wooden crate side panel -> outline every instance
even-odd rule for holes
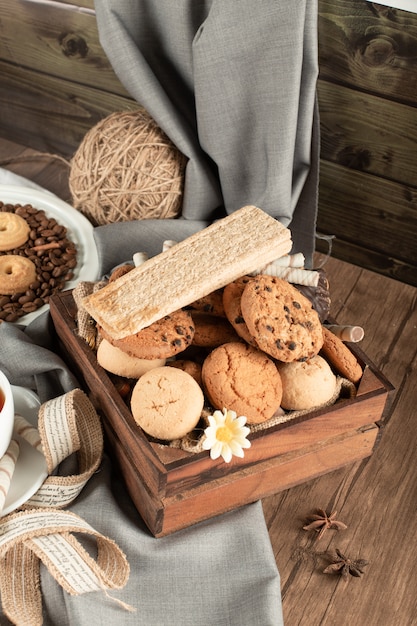
[[[358,170],[405,184],[411,183],[417,190],[416,169],[417,139],[417,107],[405,105],[349,88],[319,80],[318,89],[321,125],[321,158],[351,169]]]
[[[24,67],[66,80],[111,92],[127,98],[128,94],[117,78],[99,42],[95,13],[91,11],[83,11],[65,3],[49,2],[46,10],[44,3],[25,0],[14,2],[7,0],[0,0],[0,9],[2,25],[2,35],[0,39],[0,59],[16,66]]]
[[[73,301],[64,295],[50,300],[50,310],[52,319],[61,342],[61,351],[64,355],[65,359],[80,382],[87,391],[91,400],[104,419],[123,441],[126,448],[141,474],[144,482],[152,492],[157,493],[164,488],[166,471],[164,466],[152,449],[145,434],[137,427],[129,410],[104,370],[98,367],[94,352],[80,339],[76,335],[76,328],[72,318],[68,316],[67,302],[69,307],[73,307]]]
[[[106,444],[106,448],[110,455],[118,467],[130,496],[136,508],[146,525],[155,536],[161,532],[163,521],[163,507],[159,490],[150,488],[145,481],[142,472],[138,470],[137,466],[130,454],[125,448],[125,443],[120,441],[119,437],[110,424],[106,422],[105,426]]]
[[[324,443],[312,450],[284,455],[257,468],[256,472],[240,474],[237,482],[232,474],[222,481],[214,481],[204,487],[188,492],[184,492],[176,497],[164,499],[164,507],[163,528],[156,536],[163,536],[209,518],[284,490],[349,464],[371,456],[379,430],[374,424],[365,429],[348,433]]]
[[[359,401],[342,402],[334,406],[334,410],[323,412],[291,425],[285,425],[280,429],[267,431],[252,438],[252,446],[246,451],[243,459],[233,458],[227,467],[221,458],[213,461],[208,455],[204,456],[199,455],[194,461],[192,459],[174,469],[170,468],[167,475],[166,497],[182,493],[184,489],[190,489],[195,488],[223,477],[225,473],[229,476],[234,473],[238,476],[259,471],[259,465],[267,460],[271,460],[291,452],[301,451],[312,446],[319,446],[323,443],[354,429],[365,427],[375,422],[382,416],[387,395],[384,391],[369,394],[366,399],[363,395]]]
[[[319,0],[319,47],[320,77],[335,83],[354,86],[360,90],[378,94],[393,100],[415,104],[417,88],[416,55],[417,47],[417,15],[404,11],[392,9],[362,0]]]
[[[0,62],[0,106],[1,110],[0,129],[1,136],[37,150],[71,156],[78,147],[87,131],[102,119],[114,111],[134,110],[139,105],[131,99],[127,98],[44,74]]]

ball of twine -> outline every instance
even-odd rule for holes
[[[142,110],[111,113],[87,132],[71,161],[69,184],[74,207],[84,214],[95,226],[123,221],[156,218],[176,218],[181,214],[184,173],[187,158],[182,155],[149,114]]]

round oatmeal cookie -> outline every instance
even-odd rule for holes
[[[102,339],[97,350],[97,363],[106,370],[120,377],[134,379],[139,379],[143,374],[151,369],[165,365],[166,359],[142,359],[137,357],[131,356],[117,347],[112,345],[106,339]]]
[[[204,361],[202,371],[203,386],[209,401],[214,408],[222,410],[226,408],[246,417],[249,424],[257,424],[265,421],[272,417],[280,405],[282,396],[282,384],[278,370],[273,361],[263,352],[242,342],[231,342],[218,347],[212,351]]]
[[[134,266],[130,264],[126,263],[127,264],[120,265],[114,269],[111,273],[109,277],[109,283],[110,283],[116,280],[129,272],[134,269]]]
[[[237,334],[249,344],[256,347],[256,343],[249,330],[243,316],[241,306],[241,298],[244,288],[251,279],[249,276],[244,276],[225,286],[223,293],[223,304],[225,313],[228,320],[235,330]]]
[[[355,356],[349,349],[344,342],[328,329],[323,326],[323,345],[321,351],[321,353],[339,374],[354,383],[358,383],[362,376],[362,368]]]
[[[281,405],[285,410],[310,410],[323,405],[328,402],[335,396],[337,385],[337,379],[329,364],[321,355],[317,355],[303,362],[297,361],[286,363],[277,363],[278,370],[280,374],[283,388],[283,393]]]
[[[98,329],[101,336],[108,340],[111,344],[119,348],[131,356],[133,356],[144,359],[165,359],[175,355],[181,352],[192,343],[194,335],[194,326],[192,318],[189,312],[181,309],[165,316],[137,333],[120,339],[114,339],[100,327]]]
[[[250,332],[259,348],[279,361],[288,362],[310,358],[319,352],[323,343],[322,327],[318,314],[313,308],[311,302],[287,281],[276,277],[264,275],[258,275],[246,285],[241,298],[242,314]]]
[[[194,323],[195,331],[192,343],[195,346],[209,348],[213,348],[227,342],[238,341],[239,337],[232,326],[227,319],[213,315],[197,312],[192,312],[192,318]]]
[[[187,359],[174,359],[176,360],[169,361],[165,364],[168,366],[180,369],[186,372],[194,378],[201,388],[202,385],[202,379],[201,372],[202,368],[201,364],[191,360]]]
[[[198,311],[209,314],[217,316],[224,317],[225,313],[223,305],[223,289],[219,289],[212,292],[207,295],[200,298],[189,305],[186,308],[192,311]]]

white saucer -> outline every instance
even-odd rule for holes
[[[44,456],[23,439],[21,436],[16,436],[20,446],[19,456],[5,502],[4,507],[0,514],[0,518],[12,512],[20,506],[32,496],[37,491],[44,481],[48,474],[46,463]],[[38,416],[38,411],[41,404],[37,395],[32,391],[26,388],[12,385],[12,389],[15,407],[15,412],[26,418],[32,425],[37,426]]]
[[[40,210],[44,210],[47,216],[56,219],[59,223],[67,228],[69,238],[75,243],[77,250],[77,266],[74,270],[74,278],[65,284],[65,289],[73,289],[79,281],[95,281],[99,276],[99,264],[97,250],[93,235],[93,227],[86,217],[70,205],[63,201],[53,194],[44,190],[39,190],[24,186],[6,185],[0,185],[0,201],[12,204],[30,204]],[[18,324],[26,325],[49,308],[45,305],[34,312],[19,318]]]

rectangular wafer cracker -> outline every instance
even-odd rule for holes
[[[166,251],[152,258],[83,300],[82,305],[103,329],[116,339],[134,334],[166,315],[187,305],[236,279],[288,253],[292,246],[290,231],[274,218],[255,206],[246,206],[189,237]]]

